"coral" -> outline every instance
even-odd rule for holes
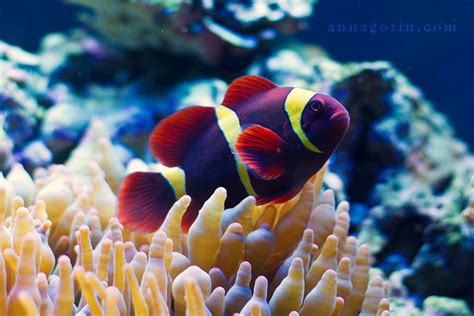
[[[114,142],[118,141],[128,151],[132,150],[138,155],[144,155],[147,137],[156,122],[156,118],[171,113],[178,104],[176,98],[163,98],[158,101],[157,95],[136,97],[141,91],[138,85],[125,86],[121,92],[117,92],[115,88],[95,87],[82,94],[74,92],[71,86],[79,72],[81,79],[77,82],[77,89],[81,84],[88,86],[93,80],[104,82],[125,73],[124,67],[127,63],[127,57],[118,58],[115,52],[102,47],[92,38],[80,32],[73,32],[68,36],[54,33],[44,39],[40,53],[36,55],[28,53],[16,47],[0,42],[0,72],[6,76],[0,76],[0,104],[2,133],[0,133],[0,170],[7,172],[14,162],[21,162],[30,173],[37,167],[45,167],[53,162],[63,162],[81,139],[93,119],[99,117],[103,120]],[[77,56],[88,56],[87,62],[81,63],[77,69],[70,69],[82,59]],[[86,69],[93,58],[98,69]],[[113,69],[114,73],[107,77],[103,69]],[[189,94],[197,92],[189,90]],[[141,106],[144,104],[155,106]]]
[[[42,141],[38,140],[33,140],[18,151],[15,155],[15,160],[23,165],[26,170],[32,172],[39,167],[44,168],[51,164],[53,160],[53,154],[49,148]]]
[[[48,147],[54,152],[60,153],[71,150],[79,140],[87,124],[87,118],[83,116],[79,108],[73,106],[68,104],[57,104],[48,111],[44,118],[44,123],[41,132]]]
[[[220,64],[226,58],[232,57],[236,59],[246,57],[257,49],[264,42],[275,38],[279,35],[293,33],[301,28],[301,20],[311,15],[315,0],[303,0],[296,3],[276,0],[272,1],[210,1],[202,2],[183,1],[178,3],[174,1],[122,1],[114,0],[103,3],[87,0],[75,0],[71,2],[86,8],[90,11],[81,15],[82,20],[87,24],[110,40],[130,49],[138,50],[150,47],[173,54],[193,55],[210,64]]]
[[[39,73],[39,57],[26,52],[17,47],[12,46],[0,41],[0,88],[0,103],[1,119],[2,135],[0,141],[1,149],[1,157],[0,166],[2,170],[7,170],[13,161],[11,153],[23,144],[35,137],[39,123],[42,106],[49,104],[48,98],[46,94],[47,90],[47,78]]]
[[[451,299],[442,297],[431,296],[426,299],[425,300],[423,305],[424,315],[429,316],[448,316],[452,315],[461,316],[466,316],[471,315],[468,307],[464,301],[460,300]]]
[[[472,282],[468,281],[464,276],[470,274],[474,257],[474,241],[472,232],[471,209],[472,198],[464,198],[459,192],[465,191],[461,187],[461,174],[473,173],[461,165],[462,169],[447,189],[446,196],[442,195],[433,197],[430,187],[419,181],[414,182],[410,185],[406,184],[402,194],[394,195],[385,193],[390,199],[385,201],[384,205],[375,207],[371,212],[371,217],[366,222],[360,238],[369,242],[378,252],[382,267],[391,272],[395,271],[401,268],[411,268],[403,277],[403,281],[411,293],[419,293],[424,296],[437,295],[455,296],[472,302],[473,298]],[[413,242],[408,244],[402,242],[395,236],[402,233]],[[469,205],[464,211],[460,212],[466,204]],[[408,176],[402,181],[410,181]],[[411,188],[412,192],[407,191]]]
[[[166,97],[166,103],[169,104],[169,108],[178,110],[190,106],[198,104],[209,106],[218,106],[223,99],[227,88],[226,82],[218,79],[213,79],[207,80],[202,79],[178,84]]]
[[[114,178],[107,172],[117,160],[100,160],[100,162],[85,161],[87,168],[76,164],[56,165],[36,171],[34,181],[18,163],[0,185],[0,310],[0,314],[57,315],[89,313],[93,315],[124,315],[132,312],[136,315],[231,315],[235,313],[270,315],[310,315],[355,315],[361,308],[364,315],[388,315],[388,304],[380,276],[375,276],[369,284],[369,256],[367,244],[356,246],[356,237],[348,237],[349,206],[347,202],[335,203],[334,193],[330,190],[323,192],[319,206],[317,202],[324,170],[292,200],[282,205],[255,206],[255,199],[247,198],[232,210],[224,210],[226,191],[219,187],[203,206],[187,234],[181,233],[181,218],[191,200],[185,195],[171,209],[161,229],[149,235],[135,233],[124,228],[115,217],[116,199],[111,187]],[[326,230],[315,230],[319,225],[318,219],[330,219]]]

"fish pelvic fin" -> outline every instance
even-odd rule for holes
[[[124,180],[119,191],[118,219],[125,227],[134,231],[149,233],[156,231],[162,224],[169,210],[176,200],[175,192],[172,185],[163,174],[151,172],[135,172],[127,176]]]

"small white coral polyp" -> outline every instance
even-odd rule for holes
[[[114,178],[107,171],[115,168],[102,168],[96,163],[91,163],[86,172],[78,173],[63,165],[58,165],[36,172],[34,181],[19,164],[15,166],[6,179],[1,177],[0,184],[0,315],[250,315],[356,315],[360,310],[363,315],[389,315],[386,284],[378,275],[369,282],[369,254],[367,245],[357,245],[356,237],[348,237],[349,221],[349,204],[343,201],[336,206],[333,192],[328,190],[320,195],[323,171],[312,179],[297,197],[282,205],[255,206],[255,198],[249,197],[232,209],[224,210],[226,190],[218,188],[201,209],[188,234],[181,233],[181,218],[191,200],[186,195],[175,203],[160,230],[148,235],[135,233],[122,227],[115,216],[118,201],[106,179]]]

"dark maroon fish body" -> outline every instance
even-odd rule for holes
[[[199,208],[217,187],[224,187],[229,191],[225,206],[232,207],[249,195],[255,196],[258,204],[285,202],[297,194],[303,186],[325,163],[341,141],[349,125],[349,116],[345,108],[336,100],[328,96],[297,88],[279,87],[266,79],[254,76],[245,76],[236,80],[230,85],[222,105],[216,108],[196,106],[184,109],[158,123],[150,139],[150,148],[155,157],[164,165],[173,168],[161,173],[139,172],[126,176],[119,193],[119,219],[127,227],[140,231],[150,232],[159,228],[172,204],[185,193],[194,199],[183,219],[183,229],[187,229],[195,219]]]

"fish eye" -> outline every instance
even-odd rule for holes
[[[317,100],[312,100],[314,101],[311,101],[309,105],[310,105],[310,107],[313,112],[317,112],[320,111],[323,105],[321,101]]]

